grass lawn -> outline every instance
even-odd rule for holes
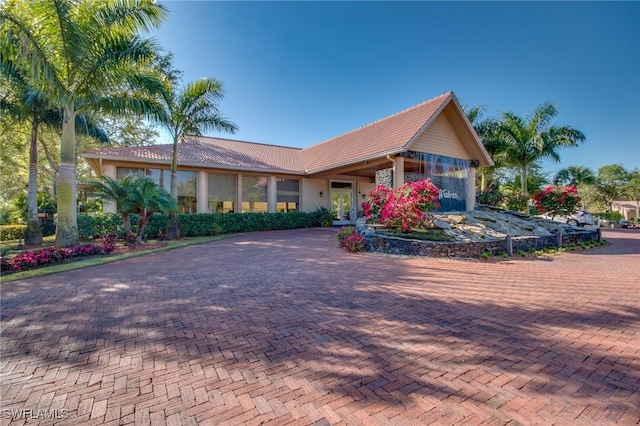
[[[143,250],[139,250],[126,253],[118,254],[97,255],[68,262],[55,263],[30,270],[24,271],[2,276],[0,280],[2,284],[17,280],[44,276],[56,273],[109,263],[125,259],[163,251],[171,250],[187,246],[215,241],[235,236],[236,234],[224,234],[224,235],[201,237],[186,237],[176,241],[164,241],[165,246]],[[1,250],[15,250],[18,241],[12,241],[10,242],[3,242],[0,246]],[[32,249],[38,249],[53,245],[53,240],[50,239],[44,242],[42,246]]]

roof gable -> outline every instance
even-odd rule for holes
[[[416,135],[424,129],[453,96],[453,92],[449,92],[419,104],[351,131],[302,150],[300,156],[306,172],[311,173],[390,154],[402,152],[409,145]]]

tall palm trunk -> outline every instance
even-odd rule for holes
[[[74,126],[75,118],[75,113],[73,105],[65,105],[63,109],[62,138],[61,136],[61,160],[59,168],[59,173],[57,185],[57,204],[58,208],[56,234],[56,247],[70,247],[78,244],[77,215],[76,167],[75,138],[75,130]]]
[[[170,193],[177,205],[177,182],[178,138],[175,134],[174,136],[171,171],[170,186]],[[169,215],[166,232],[168,240],[178,240],[180,237],[180,230],[176,212],[172,210]]]
[[[25,232],[25,245],[38,245],[42,244],[42,231],[38,219],[37,187],[38,157],[38,147],[37,143],[38,127],[39,123],[37,119],[37,113],[34,113],[32,124],[30,146],[29,172],[28,185],[27,220],[27,228]]]
[[[521,190],[522,194],[527,195],[528,195],[528,185],[527,178],[528,180],[527,166],[525,165],[521,167]]]

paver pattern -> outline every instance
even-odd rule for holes
[[[315,425],[540,424],[634,425],[640,423],[640,230],[605,230],[603,236],[614,243],[584,252],[564,254],[547,259],[494,262],[386,257],[347,253],[336,247],[336,230],[313,229],[246,234],[225,240],[54,275],[2,285],[1,374],[2,424],[215,425]]]

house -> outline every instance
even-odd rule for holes
[[[478,167],[491,166],[493,162],[464,113],[455,95],[449,92],[305,149],[210,137],[186,136],[178,148],[178,201],[182,212],[258,212],[313,211],[322,206],[336,211],[336,225],[353,223],[360,212],[366,194],[378,184],[399,187],[406,182],[430,177],[440,189],[441,211],[461,211],[473,209],[475,202],[475,174]],[[85,152],[84,157],[96,174],[119,178],[134,173],[150,176],[163,187],[169,188],[172,149],[170,145],[95,149]],[[105,211],[115,211],[115,205],[105,205]]]
[[[631,221],[635,220],[638,216],[637,213],[640,209],[637,201],[618,200],[613,200],[611,206],[612,204],[612,211],[620,213],[624,219]]]

